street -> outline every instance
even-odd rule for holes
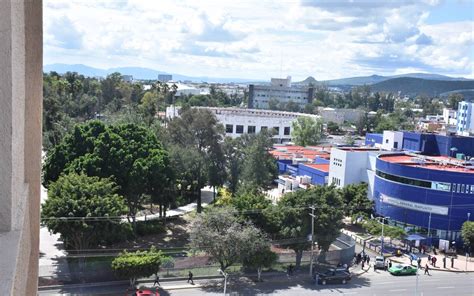
[[[306,275],[301,275],[289,279],[285,277],[265,278],[263,283],[256,283],[247,280],[231,281],[227,288],[228,295],[415,295],[416,276],[393,276],[386,272],[371,270],[359,277],[355,277],[346,285],[338,285],[316,286],[310,282]],[[421,270],[419,277],[418,295],[441,296],[452,294],[457,296],[466,295],[474,295],[474,273],[457,273],[432,271],[431,276],[423,275]],[[162,282],[165,290],[159,289],[161,296],[172,295],[222,295],[222,287],[218,285],[213,286],[182,289],[189,286],[186,281]],[[49,291],[40,291],[38,295],[124,295],[126,287],[122,286],[67,289],[60,289]],[[197,285],[203,284],[203,281],[196,281]],[[167,291],[166,287],[173,288]]]

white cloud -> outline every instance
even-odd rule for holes
[[[293,2],[267,1],[180,1],[164,0],[159,2],[146,0],[112,1],[74,1],[44,0],[45,44],[45,63],[81,63],[98,67],[143,66],[165,71],[191,75],[258,78],[267,79],[271,76],[291,74],[296,79],[311,75],[320,80],[355,75],[378,74],[389,74],[407,69],[456,75],[474,76],[472,68],[474,58],[473,53],[472,22],[426,25],[425,21],[432,6],[438,5],[437,1],[384,1],[366,0],[362,1],[330,0]]]

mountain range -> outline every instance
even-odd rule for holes
[[[350,90],[353,86],[364,85],[371,85],[371,89],[375,91],[381,91],[400,92],[404,95],[414,96],[420,94],[425,94],[431,96],[442,95],[449,92],[462,92],[470,97],[474,96],[474,80],[470,80],[462,77],[457,78],[436,74],[414,73],[400,75],[386,76],[377,75],[352,77],[330,80],[319,81],[309,75],[305,80],[292,83],[300,86],[312,84],[338,87],[345,90]],[[159,74],[169,74],[173,75],[173,80],[177,81],[181,81],[225,83],[260,83],[267,84],[270,82],[249,79],[213,77],[203,76],[197,77],[189,76],[173,73],[169,73],[148,68],[138,67],[121,67],[105,69],[96,68],[80,64],[68,65],[70,64],[52,64],[43,66],[43,72],[55,71],[59,73],[74,72],[87,76],[96,77],[104,77],[113,72],[118,72],[124,75],[132,75],[135,79],[156,80]]]
[[[83,75],[93,77],[105,77],[109,74],[116,72],[118,72],[124,75],[132,75],[135,79],[156,80],[159,74],[170,74],[173,76],[173,80],[178,81],[206,82],[223,83],[253,83],[258,82],[258,80],[235,78],[209,77],[207,76],[194,77],[173,73],[169,73],[148,68],[138,67],[121,67],[105,69],[96,68],[81,64],[52,64],[42,66],[45,73],[53,71],[57,72],[61,74],[68,72],[76,72]]]

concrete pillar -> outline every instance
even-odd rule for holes
[[[41,159],[42,83],[42,0],[0,0],[0,173],[0,295],[37,295],[39,244],[39,226]]]

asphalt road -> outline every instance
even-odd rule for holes
[[[317,286],[313,284],[303,275],[293,278],[277,278],[267,279],[262,283],[244,282],[240,281],[231,283],[228,287],[228,295],[342,295],[421,295],[438,296],[453,295],[457,296],[474,295],[474,273],[469,274],[431,271],[431,276],[420,275],[418,279],[418,293],[415,294],[416,276],[403,276],[395,277],[386,272],[369,270],[369,272],[353,279],[346,285],[337,285]],[[45,291],[41,291],[38,295],[124,295],[125,288],[121,286],[103,287]],[[222,295],[222,287],[219,285],[214,287],[176,290],[160,290],[160,296],[201,295]],[[185,282],[176,282],[172,285],[176,285],[185,284]],[[164,283],[165,287],[171,283]]]

